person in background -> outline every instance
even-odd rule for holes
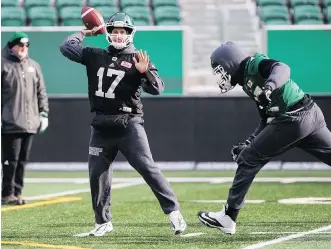
[[[14,32],[6,45],[2,50],[1,59],[1,123],[2,155],[1,159],[2,165],[2,194],[1,205],[21,205],[27,203],[22,196],[22,192],[24,184],[24,169],[28,160],[32,143],[33,135],[37,133],[43,133],[48,126],[48,116],[49,108],[45,85],[40,65],[35,61],[28,57],[28,54],[30,42],[27,34],[23,32]]]

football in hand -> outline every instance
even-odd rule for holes
[[[95,27],[97,27],[97,34],[103,34],[105,31],[105,27],[104,20],[102,16],[97,10],[93,8],[88,6],[84,6],[81,11],[81,18],[83,22],[83,23],[88,30],[92,30]]]

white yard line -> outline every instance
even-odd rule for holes
[[[273,182],[286,183],[307,182],[331,182],[331,177],[258,177],[254,179],[254,182]],[[233,182],[233,177],[167,177],[167,180],[172,183],[204,183],[202,182],[211,183],[216,183],[214,184],[223,183],[229,183]],[[89,178],[25,178],[25,183],[71,183],[84,184],[89,182]],[[113,178],[112,181],[114,183],[129,183],[144,180],[140,177],[131,177],[129,178]]]
[[[191,200],[187,202],[198,203],[225,203],[228,201],[226,200]],[[256,204],[260,204],[265,202],[265,200],[245,200],[245,203]]]
[[[296,234],[301,232],[296,231],[298,232],[281,232],[273,231],[275,232],[269,231],[271,232],[251,232],[250,234],[254,235],[258,235],[273,234]],[[331,232],[318,232],[318,234],[331,234]]]
[[[90,192],[90,190],[89,188],[86,188],[82,189],[72,190],[55,193],[42,195],[37,196],[27,197],[25,198],[28,200],[37,200],[51,198],[57,197],[70,195],[82,193]],[[118,189],[133,186],[139,185],[145,183],[142,181],[135,181],[137,182],[125,183],[112,184],[112,189]]]
[[[242,248],[243,249],[255,249],[262,248],[269,245],[283,243],[281,242],[292,240],[294,239],[303,237],[307,235],[314,234],[322,232],[329,230],[331,230],[331,225],[329,225],[316,229],[305,232],[302,232],[291,235],[268,241],[259,243]]]
[[[189,233],[181,235],[179,236],[184,237],[194,237],[199,236],[205,234],[201,232],[196,232],[198,233]]]

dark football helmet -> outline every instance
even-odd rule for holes
[[[212,53],[211,58],[211,65],[214,76],[215,74],[217,84],[218,84],[221,91],[223,93],[227,92],[234,88],[238,81],[236,74],[239,70],[240,64],[243,60],[249,56],[239,45],[233,42],[229,41],[219,47]]]
[[[133,18],[127,14],[123,12],[119,12],[114,14],[110,17],[106,23],[106,38],[110,45],[117,49],[122,49],[128,47],[133,41],[134,35],[136,31]],[[124,35],[118,34],[112,34],[112,32],[114,28],[124,28],[127,32],[127,34],[123,36]]]

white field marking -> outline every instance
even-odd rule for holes
[[[191,200],[187,202],[200,203],[225,203],[228,201],[226,200]],[[264,203],[266,201],[264,200],[245,200],[245,203],[249,203],[256,204]]]
[[[180,235],[182,237],[193,237],[202,235],[205,233],[199,232],[195,233],[191,233]]]
[[[305,198],[291,198],[278,200],[278,203],[285,204],[331,204],[331,198],[317,197],[309,197]]]
[[[316,229],[305,232],[302,232],[298,233],[283,237],[281,237],[277,239],[271,240],[264,242],[259,243],[242,248],[243,249],[255,249],[262,248],[269,245],[281,243],[285,241],[287,241],[302,237],[306,236],[307,235],[314,234],[322,232],[329,230],[331,230],[331,225],[329,225]]]
[[[70,195],[82,193],[90,192],[90,190],[89,188],[86,188],[82,189],[72,190],[55,193],[42,195],[37,196],[27,197],[25,198],[28,200],[36,200],[52,198],[57,197]],[[137,182],[125,183],[121,183],[112,185],[112,189],[117,189],[122,188],[139,185],[144,183],[141,181]]]
[[[299,232],[251,232],[250,234],[254,235],[258,235],[262,234],[260,235],[269,234],[292,234],[301,233]],[[318,234],[331,234],[331,232],[317,232],[319,233],[315,233]]]
[[[331,177],[290,177],[286,178],[282,177],[258,177],[254,179],[254,182],[274,182],[285,183],[306,182],[331,182]],[[174,183],[233,183],[233,177],[167,177],[167,181]],[[25,181],[27,183],[76,183],[80,184],[89,183],[89,178],[26,178]],[[129,183],[144,180],[140,177],[131,177],[129,178],[113,178],[112,183]]]

